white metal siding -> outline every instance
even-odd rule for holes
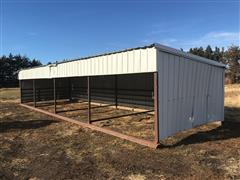
[[[159,122],[160,140],[175,133],[202,124],[213,121],[224,119],[223,90],[224,92],[223,82],[224,72],[224,68],[192,60],[158,50],[157,53],[157,63],[159,86]]]
[[[47,66],[25,70],[19,71],[19,79],[31,79],[54,78],[64,77],[85,76],[105,75],[118,74],[127,74],[136,73],[155,72],[157,68],[156,67],[156,50],[153,46],[152,48],[138,49],[106,55],[85,59],[67,62],[65,63],[59,63],[56,67],[52,66]]]
[[[49,68],[51,67],[47,66],[44,66],[42,67],[32,69],[28,69],[20,71],[18,75],[18,78],[21,79],[35,79],[35,77],[40,77],[41,79],[45,79],[50,77],[51,71],[52,70],[54,70]]]

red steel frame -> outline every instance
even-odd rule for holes
[[[158,107],[159,109],[158,102],[158,74],[156,71],[154,74],[154,134],[155,138],[154,141],[146,140],[128,135],[123,134],[112,130],[107,129],[91,124],[91,79],[92,78],[88,77],[88,123],[81,122],[77,120],[59,115],[60,114],[56,114],[56,81],[55,77],[53,80],[54,100],[54,113],[49,112],[41,109],[24,104],[20,103],[20,105],[26,108],[40,112],[52,117],[65,121],[79,125],[82,127],[91,129],[97,131],[112,135],[132,142],[153,148],[157,148],[159,145],[159,124]],[[34,97],[34,106],[36,106],[36,100]],[[33,88],[35,92],[35,90],[35,81],[33,81],[34,83]],[[117,108],[117,98],[116,98],[115,103],[115,104]],[[21,82],[20,80],[20,84],[21,86]],[[116,92],[116,96],[117,97],[117,93]]]
[[[36,107],[36,90],[35,83],[35,79],[33,79],[33,97],[34,107]]]
[[[156,71],[154,74],[154,123],[155,139],[155,143],[158,144],[159,144],[159,107],[158,103],[159,105],[158,100],[159,102],[158,95],[158,74]]]
[[[87,80],[88,82],[88,123],[91,124],[91,78],[89,75]]]
[[[53,89],[54,93],[53,91],[54,97],[54,112],[56,115],[56,80],[57,79],[53,78]]]
[[[20,92],[20,103],[22,103],[22,82],[23,81],[19,80],[19,84]]]

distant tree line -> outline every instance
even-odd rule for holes
[[[215,47],[213,50],[212,48],[209,44],[205,49],[203,47],[195,48],[190,48],[189,53],[190,53],[203,57],[219,62],[226,64],[227,67],[225,76],[226,78],[226,82],[231,83],[240,83],[240,50],[239,46],[235,46],[233,45],[226,50],[223,48]]]
[[[10,55],[6,56],[1,56],[0,59],[0,88],[3,87],[14,87],[18,86],[18,80],[17,75],[18,77],[18,71],[21,69],[33,67],[37,66],[42,65],[40,61],[35,59],[32,59],[32,60],[25,56],[8,54]]]
[[[204,49],[203,47],[199,47],[191,48],[188,52],[193,54],[213,60],[219,62],[223,63],[227,65],[226,75],[226,79],[231,83],[240,83],[240,50],[239,46],[235,46],[233,45],[226,50],[223,48],[215,47],[214,49],[209,45]],[[3,87],[11,87],[16,86],[18,85],[18,81],[17,76],[20,69],[28,68],[37,66],[42,65],[40,61],[35,59],[32,59],[32,60],[25,56],[8,54],[8,56],[4,56],[0,57],[0,88]]]

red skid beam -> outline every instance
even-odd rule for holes
[[[112,136],[119,137],[119,138],[127,140],[135,143],[153,148],[157,148],[159,146],[154,141],[150,141],[142,139],[127,135],[111,130],[99,127],[95,125],[81,122],[73,119],[71,118],[66,117],[56,114],[40,109],[30,106],[29,106],[25,104],[19,104],[23,107],[28,108],[35,111],[40,112],[52,117],[56,118],[60,120],[66,121],[71,123],[80,125],[82,127],[101,132],[112,135]]]

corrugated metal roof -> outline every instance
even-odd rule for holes
[[[88,59],[97,57],[109,55],[114,54],[130,51],[141,49],[143,49],[155,47],[155,44],[157,43],[154,43],[149,45],[143,46],[141,46],[133,48],[129,48],[121,50],[114,51],[105,53],[98,54],[90,56],[81,57],[77,58],[64,61],[62,60],[58,62],[57,60],[57,64],[67,63],[70,62],[75,61]],[[37,68],[41,67],[50,66],[56,63],[54,63],[47,65],[43,65],[30,68],[25,68],[20,70],[31,69]]]
[[[129,51],[140,49],[144,49],[154,47],[164,52],[166,52],[181,56],[194,60],[201,61],[199,62],[210,64],[212,65],[221,67],[225,68],[227,67],[223,64],[209,59],[194,55],[183,51],[179,50],[157,43],[154,43],[149,45],[132,48],[128,48],[123,50],[121,50],[105,53],[95,55],[91,56],[82,57],[65,61],[61,61],[56,63],[59,64],[66,63],[70,62],[75,61],[88,59],[96,57],[104,56]],[[39,68],[40,67],[50,66],[49,65],[41,65],[43,66],[39,66],[31,68],[26,68],[20,70]],[[51,67],[52,64],[50,64]],[[55,64],[54,62],[53,64]]]
[[[43,66],[39,68],[29,69],[23,70],[19,72],[19,79],[33,79],[54,78],[69,77],[92,76],[106,75],[121,74],[144,73],[152,72],[156,72],[156,47],[152,46],[147,46],[135,48],[99,55],[76,59],[70,61],[57,63],[58,64],[52,64],[47,66]]]
[[[192,53],[189,53],[179,50],[166,46],[156,43],[155,43],[152,45],[161,51],[169,53],[180,56],[193,60],[208,64],[209,64],[220,67],[227,68],[225,67],[227,66],[222,63],[217,62],[206,58],[191,54]]]

